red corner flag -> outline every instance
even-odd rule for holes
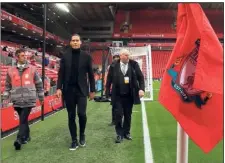
[[[179,4],[178,8],[177,27],[177,41],[167,65],[165,74],[164,74],[161,86],[159,98],[160,103],[172,114],[192,140],[206,153],[213,149],[216,144],[223,138],[223,49],[216,35],[202,9],[200,5],[196,3],[191,3],[187,4]]]

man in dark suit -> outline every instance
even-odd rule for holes
[[[116,119],[116,125],[115,127],[117,135],[116,139],[116,143],[121,143],[124,137],[125,138],[129,140],[133,140],[130,134],[132,109],[134,104],[140,104],[140,98],[144,96],[144,92],[145,88],[144,83],[144,77],[137,62],[133,60],[129,59],[130,53],[128,50],[124,49],[123,48],[120,52],[120,60],[119,60],[112,66],[110,66],[109,72],[107,77],[106,90],[106,96],[109,97],[110,87],[112,83],[112,95],[111,99],[113,104],[115,105]],[[122,120],[124,116],[124,120],[122,124],[122,121]]]
[[[105,77],[106,80],[105,80],[104,84],[106,87],[106,83],[108,72],[111,66],[115,66],[114,65],[116,62],[117,61],[120,59],[119,55],[114,55],[113,57],[113,61],[111,65],[109,65],[109,68],[108,66],[107,71]],[[115,117],[115,107],[111,101],[112,109],[112,122],[108,125],[110,126],[114,126],[115,124],[115,120],[116,122]]]
[[[75,150],[78,148],[77,131],[77,127],[75,122],[76,112],[76,107],[78,112],[80,132],[79,143],[82,147],[86,145],[85,138],[85,131],[87,118],[86,113],[87,102],[87,98],[89,91],[88,82],[89,80],[90,86],[90,92],[89,97],[91,101],[94,97],[95,91],[95,84],[94,75],[92,67],[92,60],[90,55],[80,49],[81,43],[81,39],[78,34],[74,34],[71,38],[70,45],[71,47],[67,49],[62,56],[60,63],[60,67],[58,75],[57,91],[57,95],[59,98],[63,95],[66,105],[68,114],[69,128],[72,139],[72,144],[71,142],[70,150]],[[88,81],[87,79],[88,75]]]

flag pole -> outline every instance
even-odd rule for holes
[[[43,6],[43,10],[44,14],[42,15],[44,15],[43,26],[43,43],[42,58],[42,73],[43,89],[44,89],[45,73],[45,60],[46,44],[46,22],[47,8],[47,4],[44,4]],[[44,121],[44,104],[42,104],[41,111],[41,120]]]
[[[176,163],[188,163],[188,146],[189,138],[185,131],[183,129],[180,125],[181,124],[177,123],[177,158]]]

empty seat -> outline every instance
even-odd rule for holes
[[[163,74],[165,71],[166,66],[170,56],[171,52],[172,51],[152,51],[152,64],[153,78],[162,78]]]

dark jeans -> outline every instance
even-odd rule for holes
[[[117,96],[115,106],[116,124],[115,128],[116,130],[117,135],[123,136],[127,134],[130,134],[131,123],[131,119],[133,104],[132,97],[130,96]],[[124,122],[123,120],[124,117]]]
[[[112,122],[115,123],[116,122],[116,118],[115,105],[112,105]]]
[[[31,107],[27,108],[23,108],[15,107],[15,109],[17,112],[19,116],[19,131],[17,135],[17,139],[24,139],[28,137],[30,137],[30,131],[28,123],[28,118],[30,113],[32,109]]]
[[[64,99],[65,101],[68,114],[68,123],[71,136],[72,140],[72,141],[77,140],[77,128],[75,120],[76,118],[76,109],[78,114],[79,119],[80,135],[84,135],[86,126],[87,118],[86,113],[87,101],[87,97],[81,96],[72,90],[68,90],[65,94]]]

